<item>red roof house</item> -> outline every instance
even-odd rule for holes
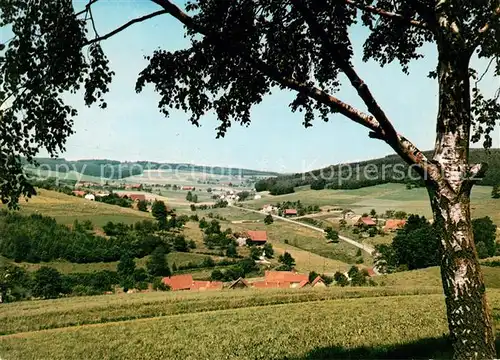
[[[180,189],[190,191],[194,190],[194,187],[192,186],[184,186]]]
[[[267,242],[267,232],[265,231],[249,231],[251,230],[247,231],[248,239],[249,239],[253,242],[259,244],[263,244]]]
[[[286,289],[291,287],[291,283],[287,282],[271,281],[257,281],[259,282],[255,282],[252,284],[254,288],[265,289],[273,288],[276,289]]]
[[[366,268],[367,271],[369,276],[372,277],[377,275],[373,269],[374,268]]]
[[[376,226],[376,222],[370,217],[361,217],[357,222],[355,225],[358,226],[366,226],[371,227]]]
[[[196,290],[200,291],[211,290],[220,290],[224,287],[222,282],[200,281],[193,281],[192,274],[186,274],[184,275],[177,275],[163,278],[162,281],[164,284],[170,286],[172,291],[187,290]]]
[[[287,282],[293,284],[299,284],[304,281],[308,281],[308,275],[304,274],[295,273],[290,271],[265,271],[265,280],[268,282]]]
[[[388,232],[389,231],[395,231],[401,228],[406,224],[406,220],[398,219],[388,219],[384,227],[384,231]]]
[[[206,291],[211,290],[220,290],[224,287],[222,282],[200,281],[193,281],[191,285],[190,290]]]
[[[78,190],[76,190],[72,192],[75,196],[81,197],[85,196],[86,192],[84,191]]]
[[[297,214],[297,210],[295,209],[285,209],[284,215],[287,216],[296,216]]]
[[[231,284],[229,287],[229,289],[235,289],[244,288],[248,288],[249,286],[248,282],[244,279],[240,277],[232,283]]]
[[[129,198],[134,201],[144,201],[146,200],[146,196],[143,194],[132,194],[128,195]]]
[[[319,276],[317,276],[313,281],[311,284],[311,287],[326,287],[326,284],[323,279]]]
[[[193,283],[193,279],[191,274],[187,274],[185,275],[177,275],[163,278],[162,281],[164,284],[170,286],[171,290],[173,291],[186,290],[190,290]]]

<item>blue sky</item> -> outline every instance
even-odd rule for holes
[[[71,102],[80,112],[74,128],[76,132],[68,141],[64,155],[67,159],[106,158],[120,160],[146,160],[162,162],[187,162],[205,165],[243,167],[288,172],[301,172],[337,163],[374,158],[392,153],[391,149],[380,141],[369,139],[367,130],[337,114],[327,123],[317,120],[312,128],[304,129],[300,115],[289,112],[288,104],[293,97],[293,93],[277,91],[253,109],[251,127],[232,126],[224,139],[215,139],[216,116],[208,113],[202,120],[200,129],[187,122],[187,114],[175,111],[166,119],[157,109],[158,97],[150,87],[136,95],[134,88],[138,73],[147,65],[143,57],[159,47],[170,50],[182,48],[187,45],[182,28],[174,18],[164,15],[133,26],[102,44],[116,74],[106,99],[109,107],[103,111],[97,107],[88,108],[84,106],[81,97],[71,98]],[[437,83],[425,75],[435,68],[436,56],[433,45],[429,45],[423,50],[427,58],[414,63],[409,76],[403,74],[396,63],[381,70],[377,63],[356,61],[356,67],[396,126],[397,130],[408,137],[421,149],[431,149],[434,142],[434,130],[437,111]],[[93,8],[98,31],[101,35],[134,18],[159,9],[156,5],[147,1],[123,0],[102,0]],[[345,85],[336,96],[364,110],[366,109],[349,86]],[[358,55],[366,34],[363,29],[354,29],[353,38]],[[491,77],[485,79],[485,86],[491,91],[499,82]],[[81,8],[86,1],[75,0],[76,7]],[[498,146],[497,135],[493,145]]]

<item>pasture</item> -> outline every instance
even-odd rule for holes
[[[25,359],[131,359],[156,358],[181,359],[306,359],[349,358],[353,359],[376,358],[448,358],[452,351],[443,335],[447,330],[444,301],[440,288],[334,288],[325,289],[273,290],[256,292],[252,290],[225,290],[221,292],[181,293],[159,293],[124,295],[114,295],[29,302],[0,305],[0,355],[4,360]],[[495,319],[499,319],[500,291],[489,289],[488,293]]]
[[[353,210],[356,214],[369,213],[371,209],[375,209],[379,214],[383,214],[387,210],[393,210],[419,214],[431,219],[432,215],[426,189],[422,188],[406,189],[405,184],[385,184],[353,190],[311,190],[303,189],[291,194],[274,196],[263,193],[261,199],[245,202],[245,206],[255,209],[260,209],[266,204],[273,204],[285,201],[299,201],[305,205],[334,206]],[[491,198],[491,187],[483,186],[474,186],[471,197],[471,208],[473,217],[490,216],[495,223],[500,224],[500,200]]]
[[[76,220],[80,221],[90,220],[96,226],[101,227],[110,221],[115,222],[122,222],[127,224],[131,224],[146,219],[152,219],[150,214],[127,208],[91,201],[57,192],[41,189],[37,189],[38,195],[31,198],[27,201],[20,200],[20,212],[24,214],[36,213],[55,218],[61,224],[71,225]],[[6,208],[0,204],[0,208]]]
[[[12,263],[15,265],[23,268],[30,272],[38,270],[41,266],[46,266],[54,268],[63,274],[78,273],[87,273],[105,270],[116,271],[118,263],[118,261],[110,262],[86,263],[73,263],[66,261],[55,261],[49,262],[29,263],[25,262],[15,263],[10,260],[0,256],[0,265]],[[167,254],[167,261],[170,266],[176,265],[177,267],[186,265],[190,263],[197,265],[201,264],[206,258],[211,258],[217,261],[223,258],[220,257],[194,253],[171,252]],[[144,268],[150,256],[135,259],[136,268]],[[197,277],[201,277],[199,273]]]

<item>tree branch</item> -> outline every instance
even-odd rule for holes
[[[385,140],[408,164],[417,166],[417,171],[423,175],[427,172],[433,178],[439,179],[439,172],[436,166],[431,164],[422,152],[415,147],[411,142],[395,131],[392,125],[376,103],[366,86],[352,69],[347,71],[353,78],[352,83],[360,82],[354,86],[365,97],[368,107],[378,114],[384,123],[385,127],[380,123],[380,119],[362,112],[321,90],[317,88],[286,77],[276,69],[260,59],[256,59],[246,53],[246,48],[238,48],[236,44],[227,44],[219,34],[211,33],[197,23],[188,15],[168,0],[150,0],[159,5],[188,28],[201,34],[226,51],[233,50],[246,61],[271,79],[288,88],[302,93],[328,106],[355,122],[371,130],[370,137]]]
[[[395,151],[399,155],[410,165],[416,165],[422,175],[427,175],[437,179],[439,178],[439,172],[435,165],[431,164],[430,162],[420,150],[406,138],[396,132],[391,122],[376,101],[365,82],[358,75],[348,60],[343,57],[337,47],[332,41],[321,25],[317,22],[313,14],[309,9],[303,0],[292,0],[292,3],[302,15],[313,33],[325,44],[333,55],[333,60],[348,78],[360,97],[363,101],[380,126],[379,130],[369,134],[370,137],[383,140],[391,146]]]
[[[99,37],[99,36],[91,40],[89,40],[83,45],[86,46],[104,40],[105,40],[113,36],[129,27],[134,24],[137,23],[144,21],[157,16],[168,13],[166,10],[160,10],[138,18],[133,19],[123,25],[108,33],[104,35]]]
[[[374,98],[365,82],[361,79],[347,59],[341,54],[336,44],[333,43],[328,35],[320,24],[316,21],[315,17],[303,0],[292,0],[292,3],[302,15],[313,33],[328,47],[333,56],[333,60],[347,77],[367,107],[369,111],[377,120],[384,131],[386,136],[393,139],[397,138],[397,134],[391,123]]]
[[[378,15],[385,18],[401,22],[404,22],[410,25],[423,29],[427,29],[430,27],[426,23],[416,20],[407,18],[400,14],[388,11],[369,5],[364,5],[352,0],[344,0],[347,4],[354,7],[372,14]]]
[[[494,22],[500,18],[500,6],[498,6],[493,13],[489,22],[479,29],[479,35],[480,33],[482,37],[483,36],[490,30],[491,26],[493,23]]]
[[[89,11],[90,7],[99,0],[89,0],[89,1],[85,6],[84,10],[82,10],[79,12],[75,14],[75,17],[79,16]]]

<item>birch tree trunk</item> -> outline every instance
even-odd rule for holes
[[[437,122],[437,135],[433,160],[441,172],[440,180],[426,181],[435,222],[441,233],[441,273],[446,302],[449,329],[453,344],[455,359],[492,359],[496,358],[494,329],[486,298],[484,281],[474,244],[470,212],[470,194],[473,182],[469,177],[471,167],[468,162],[469,142],[471,120],[469,75],[468,73],[470,53],[459,48],[438,44],[439,58],[438,78],[439,82],[439,112]]]

